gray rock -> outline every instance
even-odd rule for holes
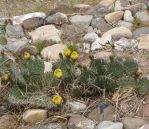
[[[128,6],[130,6],[129,0],[116,0],[115,5],[115,11],[124,10],[122,9]]]
[[[48,41],[49,45],[54,43],[58,43],[62,41],[61,40],[60,38],[62,33],[60,30],[56,29],[54,25],[44,25],[46,26],[42,26],[31,32],[29,32],[29,34],[31,37],[33,41],[33,43],[36,43],[38,41]]]
[[[86,11],[86,14],[89,15],[99,16],[103,15],[108,12],[108,7],[107,7],[103,5],[99,4],[95,6]]]
[[[75,115],[71,116],[68,122],[68,128],[71,129],[95,129],[96,125],[95,122],[89,119],[84,117],[85,116],[78,115]]]
[[[67,15],[66,15],[62,13],[59,12],[57,13],[47,17],[46,19],[46,23],[52,24],[56,24],[60,25],[66,23],[68,23],[68,20]]]
[[[78,26],[82,26],[89,27],[90,24],[93,17],[92,15],[82,15],[84,16],[80,15],[74,15],[76,16],[71,16],[70,19],[71,24],[78,25]]]
[[[105,121],[101,122],[98,126],[98,129],[123,129],[123,124],[119,122],[114,122],[116,123],[109,121]]]
[[[32,30],[37,28],[38,27],[42,26],[46,23],[45,19],[44,19],[40,17],[33,17],[28,19],[27,19],[23,21],[22,25],[25,30]]]
[[[146,34],[149,34],[149,27],[142,27],[140,28],[139,28],[134,31],[133,32],[133,36],[136,37]]]
[[[111,35],[112,37],[112,39],[119,39],[123,37],[127,38],[131,38],[132,37],[132,33],[128,28],[124,27],[116,27],[104,33],[103,36]]]
[[[137,38],[137,40],[139,40],[138,48],[141,49],[149,49],[149,34],[145,35],[144,35]]]
[[[87,108],[86,104],[80,102],[74,101],[68,101],[67,104],[70,109],[73,113],[84,112],[86,109]]]
[[[128,28],[130,30],[134,29],[133,28],[133,24],[130,22],[128,22],[120,20],[118,23],[118,26],[120,26]]]
[[[147,119],[140,118],[136,118],[124,117],[126,118],[122,118],[122,122],[124,126],[125,129],[137,129],[146,124],[149,124],[149,120]]]
[[[90,42],[94,42],[98,37],[99,36],[95,33],[90,33],[86,34],[83,38],[84,40]]]
[[[85,27],[81,26],[82,27],[75,25],[63,24],[61,28],[62,32],[62,39],[68,41],[74,41],[75,43],[75,41],[80,39],[85,35],[87,31]]]
[[[44,18],[46,17],[46,14],[42,12],[33,12],[35,13],[30,13],[18,16],[15,16],[11,19],[13,20],[13,24],[22,24],[24,20],[28,20],[27,19],[35,17]]]
[[[98,17],[100,18],[93,18],[91,24],[92,27],[95,28],[96,28],[102,31],[102,32],[109,31],[107,30],[112,29],[112,26],[107,23],[106,22],[104,18]]]
[[[63,55],[64,50],[67,48],[66,45],[62,44],[54,44],[54,45],[46,47],[41,51],[41,54],[44,59],[48,59],[52,62],[50,63],[56,62],[60,59],[59,54],[62,53]]]
[[[106,15],[105,16],[105,20],[109,23],[115,24],[116,23],[123,18],[124,12],[122,11],[117,11],[115,12],[110,13]]]
[[[114,45],[116,50],[121,51],[126,51],[130,50],[133,51],[137,50],[138,46],[138,44],[137,40],[122,38],[120,40],[115,42]]]
[[[8,37],[7,42],[8,40],[7,45],[4,46],[10,51],[14,52],[14,53],[18,51],[19,51],[20,47],[21,49],[22,47],[27,45],[28,43],[28,39],[24,37],[24,38],[19,39],[13,38],[9,38]]]
[[[24,129],[65,129],[67,128],[62,128],[62,126],[60,124],[56,123],[50,123],[46,124],[40,124],[33,126],[31,126]]]
[[[149,12],[147,11],[139,11],[141,12],[137,12],[135,15],[135,17],[141,21],[141,23],[145,24],[149,24]]]
[[[113,121],[114,120],[114,116],[115,110],[113,106],[110,104],[106,103],[104,104],[100,104],[97,108],[93,110],[88,114],[88,118],[89,118],[97,122],[104,121]],[[105,55],[103,56],[101,54],[100,58],[98,54],[98,59],[102,59],[104,58],[102,57],[110,58],[109,57],[110,56],[111,56],[111,52],[110,55],[107,55],[109,56],[107,57]],[[103,54],[103,52],[101,53]],[[106,54],[105,52],[104,55],[105,53]]]
[[[124,21],[129,22],[133,22],[134,21],[134,17],[132,15],[131,11],[127,10],[126,10],[124,14]]]
[[[24,37],[24,33],[23,29],[21,25],[14,25],[8,24],[6,27],[6,34],[8,37],[15,38],[20,38]]]
[[[144,10],[146,9],[146,5],[143,3],[138,3],[133,5],[123,8],[125,9],[122,10],[129,10],[133,13],[131,14],[134,14],[139,11]]]

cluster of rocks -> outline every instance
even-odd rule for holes
[[[35,46],[40,41],[45,41],[46,47],[41,51],[40,56],[46,60],[49,58],[50,62],[45,62],[45,72],[52,71],[52,63],[59,61],[59,53],[63,53],[67,46],[65,42],[79,42],[80,50],[79,48],[80,53],[87,53],[94,52],[94,58],[107,58],[111,56],[111,52],[105,50],[113,49],[113,45],[116,50],[121,51],[125,51],[129,50],[134,51],[141,49],[149,49],[149,13],[147,9],[149,8],[149,0],[102,0],[99,4],[93,7],[84,4],[76,5],[74,7],[84,12],[80,14],[65,14],[62,12],[56,12],[48,16],[47,17],[45,13],[39,12],[32,13],[19,16],[9,17],[0,17],[0,52],[4,52],[5,54],[13,59],[15,59],[12,53],[18,54],[25,49],[30,51],[33,55],[38,53]],[[114,107],[110,104],[99,105],[96,109],[92,110],[87,116],[79,115],[88,109],[85,104],[78,102],[69,102],[65,104],[70,108],[70,109],[73,114],[70,117],[66,126],[70,129],[124,129],[149,129],[149,120],[142,118],[122,118],[122,122],[114,122],[115,118],[115,112]],[[35,123],[43,120],[48,117],[48,111],[43,109],[29,109],[23,114],[22,118],[25,122],[30,123]],[[15,115],[5,115],[0,118],[0,126],[3,128],[14,128],[18,121]],[[45,129],[50,129],[54,128],[58,129],[67,128],[62,126],[62,125],[58,123],[47,123],[45,124],[37,125],[29,127],[29,129],[34,129],[38,128]],[[148,110],[148,105],[144,111],[144,116],[149,117]],[[83,57],[82,61],[86,66],[86,58]],[[134,25],[139,21],[139,26],[137,29]]]
[[[141,118],[137,117],[133,118],[134,117],[126,117],[122,118],[121,122],[115,122],[115,114],[116,112],[114,107],[109,103],[102,103],[92,110],[86,115],[81,115],[81,114],[86,112],[87,108],[88,108],[86,104],[82,102],[74,101],[68,101],[66,104],[67,107],[71,113],[67,122],[62,123],[58,123],[52,122],[52,123],[47,121],[42,123],[41,122],[45,120],[49,117],[48,112],[48,110],[40,109],[29,109],[23,113],[22,118],[23,121],[31,125],[29,126],[23,126],[19,129],[54,129],[67,129],[65,128],[74,129],[124,129],[148,129],[149,127],[149,119],[145,118]],[[4,129],[8,128],[12,129],[16,128],[19,121],[16,115],[5,115],[0,118],[0,124],[2,129]],[[40,122],[40,124],[37,123]]]

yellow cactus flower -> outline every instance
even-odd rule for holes
[[[63,102],[63,100],[61,96],[59,95],[54,95],[52,98],[52,102],[56,105],[61,105]]]
[[[29,60],[31,56],[29,52],[24,52],[23,58],[26,60]]]
[[[62,70],[58,68],[59,69],[55,69],[54,74],[55,77],[59,79],[63,76],[63,74]]]
[[[71,59],[76,60],[78,59],[79,55],[76,51],[73,51],[70,56]]]
[[[2,76],[2,80],[4,81],[8,81],[10,78],[8,74],[4,73]]]
[[[66,49],[64,50],[64,54],[67,58],[69,55],[70,57],[71,51],[70,49]]]

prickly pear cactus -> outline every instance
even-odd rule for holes
[[[140,95],[144,95],[148,93],[149,91],[149,79],[146,77],[142,77],[139,81],[138,79],[138,83],[137,87],[138,85],[138,90]]]
[[[108,92],[114,92],[114,91],[118,86],[115,80],[110,77],[106,76],[100,76],[96,79],[95,83],[96,85],[103,89],[104,89]]]
[[[125,70],[127,75],[129,76],[133,76],[133,78],[138,69],[138,65],[136,61],[132,59],[126,59],[126,61],[124,63]]]

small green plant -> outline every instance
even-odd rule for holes
[[[7,44],[7,40],[4,36],[0,36],[0,44],[2,45],[6,45]]]
[[[141,22],[142,21],[136,18],[133,23],[134,28],[138,28],[142,26],[144,24]]]
[[[40,53],[43,49],[44,48],[46,47],[46,41],[37,41],[37,43],[35,45],[38,53]]]

